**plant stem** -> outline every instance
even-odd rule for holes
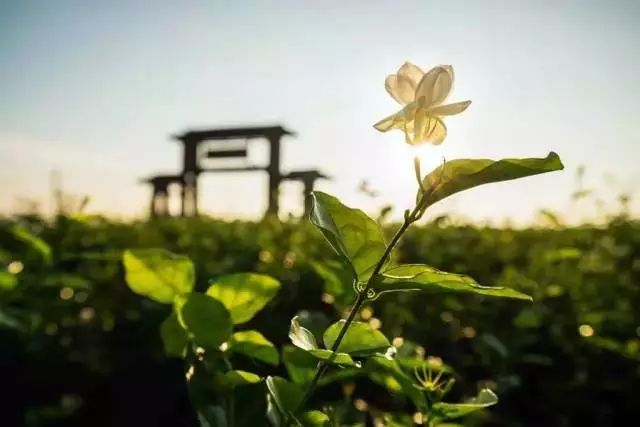
[[[415,215],[418,211],[418,205],[410,214],[406,215],[403,223],[394,235],[382,256],[377,263],[363,290],[359,292],[357,297],[331,349],[332,352],[336,352],[347,331],[361,307],[366,300],[366,295],[373,282],[374,278],[377,276],[389,257],[392,251],[404,233],[408,228],[416,219]],[[308,387],[304,396],[298,408],[299,409],[304,407],[313,393],[320,379],[326,372],[332,359],[330,359],[326,362],[319,362],[314,376]]]

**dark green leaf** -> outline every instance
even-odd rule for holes
[[[277,365],[279,362],[279,355],[278,351],[273,344],[264,337],[260,332],[253,330],[248,330],[234,333],[229,342],[229,351],[243,354],[254,359],[260,360],[271,365]]]
[[[181,320],[196,343],[201,346],[207,348],[217,348],[230,337],[233,327],[230,314],[221,302],[207,295],[196,293],[192,293],[187,298],[181,308]]]
[[[378,294],[399,291],[447,291],[471,293],[495,297],[510,298],[532,301],[530,296],[506,287],[490,287],[480,285],[468,276],[444,272],[426,265],[415,264],[394,267],[386,270],[375,279],[372,289]]]
[[[423,188],[427,189],[428,194],[423,202],[423,206],[429,206],[455,193],[484,184],[510,180],[563,169],[564,167],[557,153],[552,152],[545,158],[504,159],[496,161],[489,159],[460,159],[449,161],[434,170],[423,178]],[[418,201],[423,196],[418,193]]]
[[[489,389],[482,389],[477,396],[466,403],[450,403],[440,402],[434,404],[433,409],[439,418],[446,419],[451,419],[461,417],[484,408],[494,405],[498,402],[497,396]]]
[[[301,387],[286,380],[280,377],[274,377],[270,376],[266,378],[266,383],[268,391],[281,414],[290,414],[295,412],[302,401],[304,395],[304,391]]]
[[[344,336],[337,351],[357,355],[369,354],[385,350],[391,345],[386,337],[379,331],[370,327],[369,324],[362,322],[352,322]],[[332,348],[340,331],[345,324],[345,320],[340,320],[332,325],[324,331],[323,340],[326,348]]]
[[[143,250],[126,250],[123,255],[123,262],[125,269],[125,276],[127,284],[134,292],[162,303],[172,303],[175,297],[192,291],[195,280],[194,266],[187,257],[173,254],[163,249],[145,249]]]
[[[164,349],[167,356],[179,357],[183,357],[184,355],[185,348],[188,342],[188,335],[187,333],[179,322],[176,314],[174,312],[163,321],[160,327],[160,334],[164,345]]]
[[[351,267],[358,281],[365,281],[370,277],[375,266],[385,251],[386,247],[382,230],[375,221],[360,210],[347,207],[340,202],[337,198],[321,192],[313,192],[313,207],[310,218],[312,223],[319,228],[332,247]]]
[[[306,384],[310,382],[314,376],[316,368],[318,364],[318,360],[306,351],[291,345],[285,345],[282,349],[282,359],[288,374],[292,381],[298,384]]]
[[[270,301],[276,294],[280,287],[280,283],[275,279],[269,276],[252,273],[238,273],[219,277],[212,281],[206,293],[210,296],[219,300],[224,304],[231,313],[234,324],[240,324],[248,321]]]
[[[424,411],[427,407],[426,401],[424,395],[420,389],[414,385],[412,379],[403,371],[395,360],[387,358],[383,356],[373,356],[367,360],[365,368],[370,374],[371,379],[394,392],[400,392],[410,398],[418,410]]]

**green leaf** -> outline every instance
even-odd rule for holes
[[[344,336],[337,350],[346,353],[357,355],[369,354],[385,350],[391,345],[387,338],[379,331],[370,327],[369,324],[362,322],[352,322]],[[345,320],[341,320],[331,325],[324,333],[323,340],[326,348],[332,348],[340,331],[345,324]]]
[[[17,276],[13,274],[8,272],[0,271],[0,290],[10,290],[14,288],[18,285],[18,281]]]
[[[506,287],[492,287],[479,285],[475,280],[468,276],[441,271],[429,266],[420,264],[410,264],[389,268],[376,278],[372,287],[377,295],[387,292],[406,291],[448,291],[470,293],[496,297],[519,299],[533,301],[530,296]]]
[[[35,253],[47,264],[51,264],[52,260],[52,251],[50,246],[42,239],[23,227],[15,225],[11,228],[11,232],[15,238],[23,243],[31,250]]]
[[[143,250],[128,250],[123,253],[123,260],[126,281],[129,287],[136,293],[150,298],[161,303],[172,303],[175,297],[192,291],[195,281],[194,264],[185,256],[177,255],[163,249],[145,249]]]
[[[347,207],[336,198],[327,194],[315,191],[313,195],[313,206],[310,218],[311,222],[319,228],[332,247],[351,267],[357,280],[361,282],[367,280],[371,275],[376,264],[382,257],[386,249],[383,232],[376,222],[360,210]]]
[[[267,389],[278,409],[283,415],[294,413],[302,401],[304,395],[304,391],[301,387],[286,380],[280,377],[275,377],[269,376],[266,380]]]
[[[292,345],[285,345],[282,349],[282,360],[289,376],[294,383],[301,384],[306,384],[310,383],[315,374],[315,372],[318,362],[318,360],[308,352]]]
[[[476,397],[465,403],[449,403],[441,402],[433,404],[433,409],[437,416],[444,419],[451,419],[461,417],[481,409],[494,405],[498,402],[498,397],[489,389],[482,389]]]
[[[410,398],[418,410],[423,411],[427,410],[427,405],[424,394],[418,387],[414,385],[412,380],[401,368],[396,360],[391,359],[381,356],[376,355],[368,359],[365,368],[370,374],[371,379],[389,389],[393,392],[400,392]]]
[[[220,386],[230,388],[257,383],[261,381],[261,377],[253,373],[241,370],[230,370],[223,374],[216,375],[216,381]]]
[[[233,327],[230,314],[221,302],[207,295],[196,293],[192,293],[188,297],[180,309],[180,319],[183,323],[195,342],[199,345],[206,348],[217,348],[230,337]]]
[[[253,330],[234,332],[229,342],[229,346],[228,350],[232,352],[239,353],[275,366],[279,364],[279,355],[278,351],[273,344],[264,337],[260,332]]]
[[[346,366],[360,367],[360,364],[354,361],[349,354],[345,353],[335,353],[330,350],[326,349],[312,349],[307,352],[319,360],[335,365]]]
[[[289,337],[294,345],[304,350],[318,349],[318,346],[314,336],[311,331],[301,326],[299,320],[299,316],[294,316],[291,320],[290,328],[289,333]]]
[[[276,294],[280,287],[280,283],[275,279],[269,276],[252,273],[239,273],[217,277],[211,284],[206,293],[208,295],[221,301],[231,313],[234,324],[240,324],[248,321],[270,301]]]
[[[304,413],[299,416],[298,419],[304,427],[330,427],[331,425],[329,417],[325,414],[317,410],[313,410]]]
[[[337,305],[344,306],[351,304],[353,300],[353,272],[351,267],[337,260],[328,259],[321,262],[311,261],[310,264],[313,269],[323,280],[323,288],[324,292],[334,297]]]
[[[189,340],[187,332],[179,322],[176,314],[174,312],[163,321],[160,327],[160,334],[163,342],[166,355],[172,357],[183,357],[185,353],[185,348]]]
[[[554,152],[550,152],[546,158],[503,159],[496,161],[489,159],[459,159],[446,162],[425,176],[422,187],[427,189],[428,196],[422,201],[425,208],[451,195],[484,184],[505,181],[563,169],[564,167],[558,155]],[[418,201],[422,196],[421,192],[418,192]]]

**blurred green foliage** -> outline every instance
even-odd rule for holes
[[[224,274],[249,271],[271,275],[283,284],[277,296],[240,330],[256,329],[279,347],[288,342],[286,326],[295,314],[316,336],[347,308],[353,290],[342,287],[344,274],[319,232],[306,222],[267,219],[258,223],[217,221],[209,218],[160,220],[125,224],[96,217],[60,217],[48,222],[34,216],[0,220],[0,370],[4,387],[0,425],[48,426],[53,425],[197,425],[187,395],[181,361],[166,358],[158,329],[172,308],[133,294],[126,285],[121,260],[124,249],[160,247],[189,257],[195,263],[196,291],[206,292],[210,280]],[[399,352],[423,353],[428,360],[443,360],[455,369],[452,401],[474,396],[486,386],[500,395],[500,404],[465,421],[472,425],[622,425],[635,414],[640,380],[640,223],[623,217],[613,219],[605,226],[534,228],[521,230],[449,225],[443,219],[411,230],[401,242],[397,261],[425,263],[450,272],[468,275],[485,285],[508,286],[535,297],[533,304],[468,295],[436,295],[412,293],[384,294],[363,309],[361,319],[379,325],[388,338],[401,337]],[[369,378],[341,380],[339,375],[324,382],[316,399],[353,401],[352,423],[367,422],[363,404],[388,412],[406,403]],[[253,365],[249,358],[237,367],[263,375],[288,376],[284,365],[297,356],[286,346],[281,366]],[[238,417],[251,413],[247,408],[237,408]],[[248,385],[246,393],[262,393]]]

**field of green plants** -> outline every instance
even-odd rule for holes
[[[337,317],[345,315],[354,293],[340,278],[334,255],[318,230],[300,221],[225,222],[211,219],[167,219],[127,224],[94,217],[59,217],[52,221],[27,216],[0,221],[0,371],[3,387],[1,425],[55,426],[120,425],[191,426],[198,423],[187,393],[183,360],[166,357],[158,329],[172,308],[135,295],[125,283],[122,255],[129,248],[162,248],[190,257],[196,267],[196,289],[204,292],[210,279],[227,273],[250,272],[267,273],[283,284],[274,299],[241,329],[257,329],[279,348],[289,342],[286,326],[296,314],[312,331],[320,333]],[[476,395],[481,388],[490,387],[500,398],[499,404],[465,419],[465,425],[539,426],[624,425],[636,414],[640,375],[640,223],[620,215],[604,226],[542,227],[519,230],[453,225],[444,218],[413,228],[400,243],[396,261],[425,263],[447,271],[471,275],[481,284],[510,287],[533,296],[534,303],[508,299],[490,299],[474,295],[399,293],[384,295],[366,304],[358,316],[393,339],[399,353],[410,353],[449,367],[446,377],[456,379],[450,395],[457,400]],[[392,384],[367,375],[338,375],[323,383],[314,397],[318,404],[339,402],[345,425],[375,425],[374,415],[413,404]],[[244,398],[235,410],[237,426],[256,426],[255,408],[265,404],[263,382],[243,387]],[[240,358],[239,364],[260,375],[293,376],[282,355],[277,366]],[[391,234],[396,227],[388,225],[385,230]]]

